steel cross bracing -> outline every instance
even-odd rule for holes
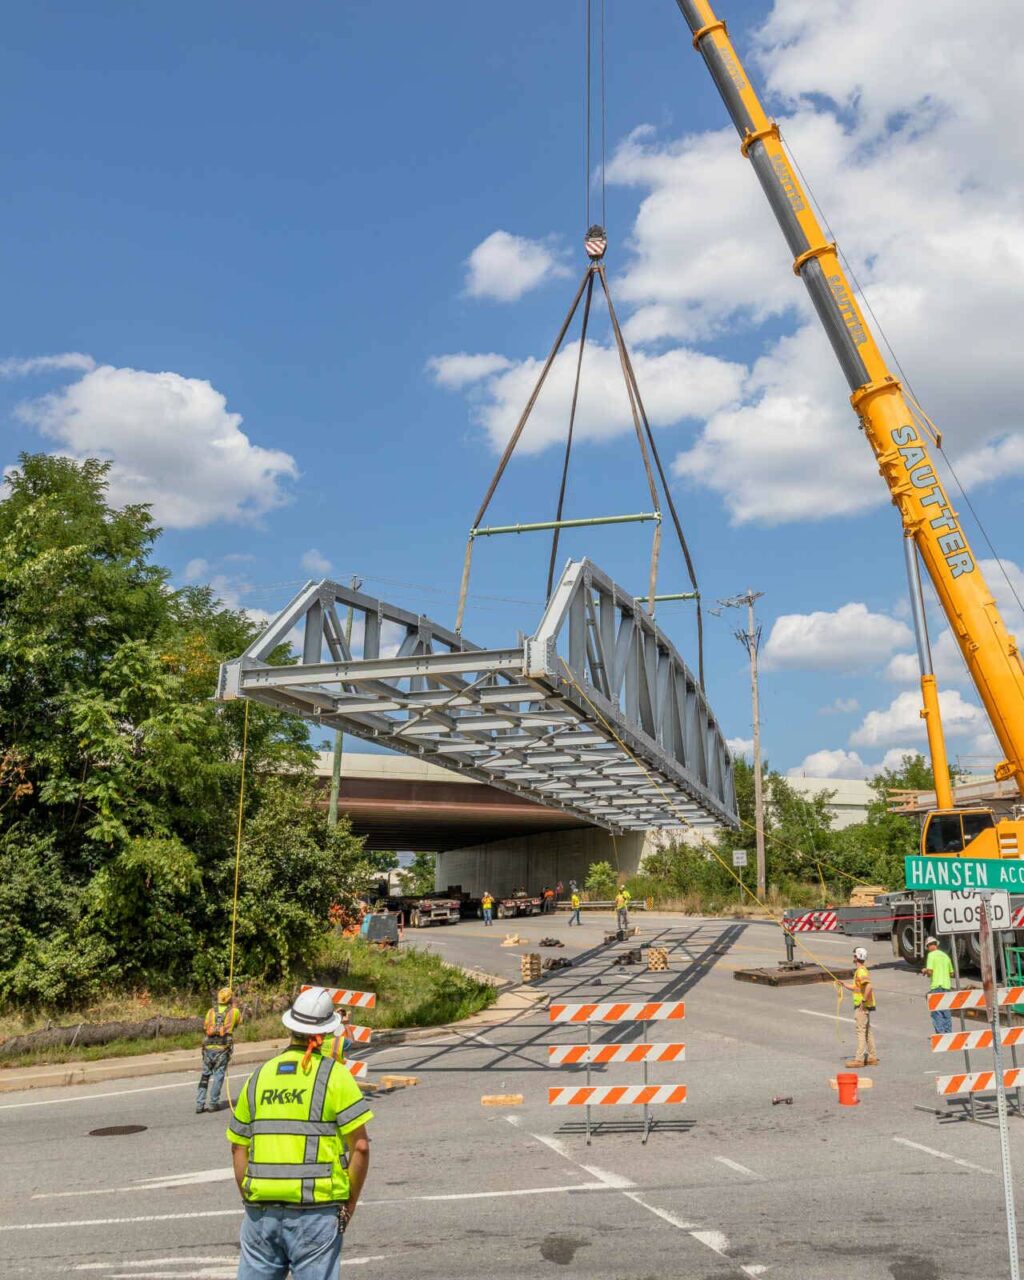
[[[736,823],[732,763],[722,733],[694,676],[641,604],[588,561],[569,562],[551,597],[536,633],[512,648],[482,649],[429,619],[328,580],[307,585],[240,657],[221,666],[218,699],[245,697],[429,761],[615,831]],[[298,631],[301,636],[301,661],[295,665],[269,665],[270,654]]]

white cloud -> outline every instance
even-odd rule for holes
[[[467,260],[466,290],[469,296],[507,302],[516,301],[527,292],[550,280],[566,277],[571,273],[548,243],[512,234],[503,230],[496,230],[474,249]]]
[[[332,571],[332,564],[317,548],[311,548],[303,554],[300,561],[302,568],[315,577],[326,577]]]
[[[887,22],[884,46],[878,46],[876,0],[778,0],[755,44],[785,135],[827,211],[872,305],[918,391],[944,431],[946,448],[974,484],[1024,472],[1024,434],[1019,406],[1019,357],[1016,318],[1024,305],[1024,240],[1018,230],[1024,195],[1024,140],[1000,123],[1015,116],[1016,87],[1024,76],[1024,6],[979,0],[971,18],[1000,32],[981,59],[962,35],[960,12],[950,0],[903,0]],[[634,255],[617,290],[634,308],[626,326],[633,342],[694,341],[740,332],[763,338],[765,354],[750,370],[740,402],[711,413],[698,441],[678,458],[675,472],[718,493],[734,521],[776,522],[849,514],[884,504],[887,495],[849,407],[847,388],[801,287],[787,270],[789,255],[750,167],[738,158],[735,132],[723,129],[663,140],[648,128],[636,132],[618,149],[608,169],[609,180],[638,187],[643,197],[630,240]],[[970,336],[970,376],[949,355]],[[841,70],[832,54],[844,48]]]
[[[850,778],[863,779],[873,772],[855,751],[822,749],[810,754],[798,765],[786,771],[788,777]]]
[[[751,759],[753,751],[753,738],[734,737],[736,738],[726,738],[726,744],[729,751],[734,758],[740,758]]]
[[[921,707],[920,695],[912,690],[898,694],[888,708],[869,711],[861,724],[850,736],[850,746],[916,746],[927,741],[924,722],[920,715]],[[974,704],[966,702],[958,690],[946,689],[939,692],[940,710],[945,737],[984,732],[989,726],[983,709]]]
[[[634,353],[633,364],[649,418],[653,427],[664,427],[687,419],[702,418],[740,394],[742,366],[679,347],[660,354]],[[614,347],[588,342],[584,355],[575,435],[577,440],[606,440],[634,430],[619,356]],[[533,389],[543,362],[532,358],[505,367],[481,378],[473,413],[496,451],[505,445]],[[564,348],[555,361],[519,445],[521,453],[535,453],[564,438],[575,375],[577,350]],[[461,355],[436,357],[431,366],[446,371],[448,361],[471,359]]]
[[[971,682],[962,657],[951,631],[945,625],[931,645],[933,670],[939,686],[970,686]],[[884,674],[887,679],[899,684],[920,686],[920,668],[916,649],[911,652],[895,654],[886,666]]]
[[[95,368],[95,361],[91,356],[78,352],[64,353],[24,358],[13,357],[0,360],[0,379],[8,379],[66,370],[89,371]]]
[[[511,367],[513,362],[505,356],[495,353],[472,354],[461,352],[428,359],[426,366],[437,384],[448,389],[460,389],[473,383],[484,380]]]
[[[18,416],[61,445],[60,451],[76,457],[96,456],[111,460],[110,495],[113,503],[150,502],[156,522],[169,528],[194,528],[218,520],[251,521],[288,500],[282,484],[298,475],[296,463],[288,453],[255,445],[241,429],[242,416],[227,410],[225,397],[208,382],[167,371],[157,373],[99,365],[68,386],[18,406]]]
[[[844,605],[834,612],[819,611],[808,614],[781,615],[775,622],[763,650],[764,666],[775,669],[858,670],[873,666],[895,649],[913,639],[905,623],[887,615],[873,613],[862,603],[853,602]]]
[[[992,592],[1005,622],[1010,631],[1015,633],[1024,641],[1024,613],[1019,602],[1024,600],[1024,570],[1013,561],[1003,558],[1001,562],[994,559],[980,559],[979,565]]]
[[[210,571],[210,564],[205,558],[194,558],[189,560],[185,568],[183,575],[185,581],[190,583],[195,582],[207,576]]]
[[[836,714],[853,714],[861,708],[858,699],[854,697],[845,698],[841,697],[837,697],[830,705],[819,708],[819,714],[827,715]]]

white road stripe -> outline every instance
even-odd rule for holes
[[[762,1176],[743,1165],[728,1158],[723,1156],[714,1156],[715,1160],[739,1173],[752,1178],[760,1180]]]
[[[510,1198],[576,1191],[609,1191],[620,1189],[601,1180],[582,1184],[490,1191],[425,1195],[360,1201],[360,1210],[381,1206],[419,1202],[437,1202]],[[143,1215],[128,1217],[25,1224],[0,1224],[0,1232],[78,1228],[98,1226],[127,1225],[163,1221],[179,1221],[241,1215],[243,1209],[239,1207],[223,1210]]]
[[[238,1258],[237,1253],[232,1255],[204,1256],[199,1257],[179,1255],[172,1257],[163,1257],[147,1259],[133,1259],[123,1260],[115,1265],[122,1267],[143,1267],[173,1264],[185,1264],[199,1266],[219,1264],[233,1264],[237,1266]],[[109,1269],[112,1264],[108,1261],[79,1264],[73,1267],[73,1271],[88,1271]]]
[[[828,1013],[803,1009],[798,1009],[797,1011],[807,1015],[841,1021],[846,1023],[855,1024],[854,1019],[836,1015],[832,1013]]]
[[[533,1138],[549,1148],[610,1188],[622,1190],[634,1187],[635,1183],[629,1179],[617,1174],[608,1172],[594,1166],[582,1163],[576,1160],[563,1143],[559,1139],[543,1135],[531,1134]]]
[[[109,1188],[92,1188],[54,1193],[38,1193],[31,1196],[32,1200],[46,1200],[56,1198],[75,1198],[84,1196],[159,1191],[178,1187],[196,1185],[233,1179],[234,1174],[230,1167],[208,1170],[143,1180],[133,1185]]]
[[[639,1193],[626,1191],[622,1193],[629,1199],[676,1228],[689,1232],[695,1228],[695,1224],[688,1223],[670,1212],[646,1202]]]
[[[897,1143],[943,1160],[949,1161],[959,1166],[975,1171],[994,1176],[995,1171],[974,1164],[970,1162],[946,1153],[898,1136],[894,1136],[893,1140]]]
[[[137,1093],[166,1090],[176,1088],[189,1087],[196,1088],[195,1070],[188,1069],[192,1077],[188,1080],[160,1086],[148,1086],[108,1092],[78,1095],[65,1098],[57,1098],[9,1104],[0,1104],[0,1109],[12,1109],[88,1101]],[[234,1076],[229,1079],[237,1083],[248,1077]],[[77,1086],[51,1086],[55,1087],[79,1087]]]

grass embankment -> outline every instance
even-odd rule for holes
[[[458,1021],[492,1005],[497,995],[494,987],[447,966],[437,956],[411,948],[388,952],[369,947],[359,940],[328,938],[303,975],[275,985],[238,980],[236,987],[245,1018],[235,1037],[237,1043],[272,1039],[286,1035],[279,1014],[303,982],[372,991],[377,995],[377,1008],[355,1010],[354,1021],[376,1028],[422,1027]],[[52,1026],[76,1027],[79,1023],[138,1022],[159,1015],[177,1017],[202,1016],[210,1004],[210,993],[173,991],[160,995],[147,992],[116,993],[81,1010],[17,1012],[0,1013],[0,1040]],[[188,1032],[150,1038],[121,1038],[104,1044],[84,1047],[58,1046],[44,1048],[0,1059],[0,1069],[153,1053],[200,1046],[201,1031]]]

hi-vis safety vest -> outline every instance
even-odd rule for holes
[[[203,1044],[203,1048],[228,1048],[233,1046],[233,1033],[241,1019],[240,1011],[225,1004],[221,1004],[207,1012],[204,1022],[205,1038]]]
[[[863,1004],[866,1009],[873,1011],[876,1007],[873,994],[870,1003],[864,1003],[864,992],[870,982],[869,971],[864,965],[858,965],[855,970],[853,988],[853,1003],[855,1007],[859,1007]]]
[[[348,1160],[343,1136],[367,1123],[373,1113],[346,1066],[314,1052],[305,1073],[302,1068],[304,1048],[290,1048],[252,1073],[241,1093],[226,1134],[230,1142],[248,1147],[249,1159],[242,1192],[246,1202],[287,1204],[299,1206],[342,1202],[349,1198]]]

